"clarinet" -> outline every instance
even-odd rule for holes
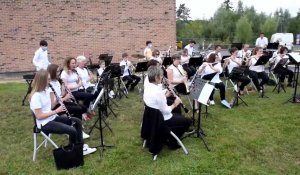
[[[82,86],[84,91],[85,91],[85,88],[83,84],[82,80],[79,74],[76,69],[73,69],[72,72],[76,73],[77,77],[78,75],[78,80],[80,80],[82,84],[81,88]]]
[[[178,97],[178,96],[174,89],[170,88],[166,78],[164,77],[163,76],[162,82],[163,86],[171,92],[171,93],[174,97]],[[189,111],[188,107],[187,109],[186,106],[182,103],[178,104],[184,109],[185,113],[188,113]]]
[[[71,92],[69,88],[67,88],[67,87],[64,83],[62,79],[57,80],[61,83],[61,86],[62,84],[64,88],[68,95],[69,94],[70,95],[72,102],[77,104],[77,100],[76,99]]]

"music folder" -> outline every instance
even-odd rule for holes
[[[294,64],[299,64],[300,62],[300,53],[292,52],[287,54],[289,57],[290,62]]]
[[[212,80],[217,73],[217,72],[209,74],[203,76],[202,79],[210,81],[211,80]]]
[[[207,105],[208,105],[207,103],[212,92],[214,88],[214,86],[206,82],[207,81],[200,78],[196,78],[193,85],[191,90],[190,91],[190,96],[191,98],[196,100],[202,104]]]
[[[142,72],[147,71],[147,66],[148,62],[147,61],[145,62],[138,62],[136,68],[135,72]]]
[[[270,57],[266,55],[264,55],[259,58],[254,66],[264,65],[269,61]]]

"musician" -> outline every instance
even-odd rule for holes
[[[286,67],[285,67],[289,62],[289,58],[286,54],[288,53],[288,48],[286,47],[281,47],[280,50],[279,54],[275,57],[274,64],[274,69],[273,69],[275,74],[279,74],[281,76],[279,77],[280,83],[284,84],[283,83],[285,79],[286,75],[288,75],[288,85],[286,85],[290,87],[292,86],[293,76],[293,71],[290,70]]]
[[[194,50],[194,45],[197,43],[193,40],[192,41],[191,39],[189,44],[185,46],[185,49],[189,50],[188,51],[188,55],[191,57]]]
[[[82,81],[77,72],[76,71],[77,63],[75,58],[73,57],[67,57],[64,61],[64,69],[61,74],[61,78],[66,87],[70,90],[72,94],[75,98],[78,102],[78,100],[82,100],[83,101],[83,105],[87,108],[89,108],[90,102],[94,100],[97,96],[96,92],[94,95],[92,94],[80,91],[79,90],[83,85]]]
[[[178,92],[182,94],[186,94],[188,93],[187,80],[187,75],[180,63],[181,57],[178,55],[176,54],[172,56],[173,64],[171,65],[167,68],[167,76],[170,82],[175,88]]]
[[[85,56],[81,55],[76,58],[77,63],[77,67],[76,70],[82,81],[82,87],[78,88],[81,89],[84,91],[89,92],[93,91],[95,84],[91,83],[91,79],[92,80],[94,79],[94,75],[86,68],[87,64],[87,60]]]
[[[48,59],[48,45],[47,41],[43,40],[41,40],[40,43],[40,48],[37,50],[36,51],[33,58],[33,63],[36,68],[36,71],[38,71],[42,69],[47,70],[48,65],[51,64]]]
[[[187,73],[188,74],[188,78],[189,78],[195,74],[196,72],[195,68],[193,66],[189,66],[189,62],[191,57],[190,57],[188,53],[188,49],[184,49],[181,56],[181,64],[183,68]]]
[[[268,38],[265,37],[263,32],[261,32],[260,35],[256,40],[255,46],[258,47],[264,48],[263,49],[267,47],[268,43]]]
[[[148,76],[149,82],[150,82],[148,86],[145,86],[143,99],[145,104],[150,107],[153,108],[160,110],[164,118],[166,125],[180,138],[186,130],[187,131],[192,122],[190,119],[184,117],[179,114],[170,112],[181,103],[181,100],[177,97],[172,105],[168,106],[167,103],[165,93],[160,85],[162,81],[163,73],[161,69],[157,66],[150,66],[148,69]],[[169,147],[174,148],[178,148],[179,146],[176,141],[176,140],[170,137],[168,144]],[[176,130],[171,129],[176,127]]]
[[[221,65],[220,58],[215,53],[211,53],[209,57],[208,58],[207,62],[202,64],[199,68],[198,72],[201,76],[202,79],[207,79],[208,76],[214,73],[216,73],[216,75],[212,78],[210,82],[213,83],[214,83],[215,88],[219,89],[220,91],[220,95],[221,103],[226,107],[230,109],[231,108],[230,104],[226,101],[225,96],[225,86],[223,82],[221,80],[219,76],[219,74],[221,74],[223,70]],[[210,101],[209,102],[210,105],[214,105],[215,103],[213,98],[214,92],[214,90],[213,90],[209,98]]]
[[[152,60],[153,59],[157,61],[161,64],[162,64],[162,59],[161,59],[159,50],[155,49],[152,53],[152,57],[149,59]]]
[[[146,41],[146,48],[144,50],[144,55],[147,61],[148,60],[152,57],[152,49],[151,51],[152,46],[152,42],[150,41]]]
[[[226,67],[228,68],[228,72],[230,75],[234,67],[238,67],[242,66],[242,61],[239,57],[238,59],[238,49],[235,47],[234,47],[230,49],[231,56],[225,59],[224,62],[224,67]],[[251,81],[247,76],[242,75],[235,77],[231,77],[230,79],[234,80],[232,81],[237,81],[241,82],[240,86],[239,87],[239,94],[242,95],[243,95],[244,87],[250,83]]]
[[[34,113],[36,117],[37,128],[41,129],[41,130],[47,134],[49,133],[64,134],[69,134],[69,144],[83,143],[82,130],[82,124],[80,119],[72,117],[62,116],[57,115],[65,110],[62,105],[57,108],[58,109],[52,110],[52,108],[58,103],[54,99],[50,93],[48,85],[50,78],[47,70],[41,70],[37,72],[33,81],[33,86],[32,91],[30,97],[30,108]],[[83,149],[83,155],[87,155],[96,151],[96,148],[91,148],[86,144],[84,144]]]
[[[206,60],[208,60],[208,58],[209,58],[212,53],[213,55],[213,53],[217,55],[219,59],[218,59],[221,63],[222,57],[221,51],[222,49],[220,45],[216,45],[214,49],[215,49],[215,50],[211,52],[206,56]]]
[[[247,58],[250,58],[251,54],[251,51],[249,49],[249,44],[243,44],[243,48],[239,51],[238,52],[237,57],[243,60]]]
[[[113,90],[114,88],[114,79],[112,78],[111,77],[108,81],[108,87],[110,91],[109,90],[109,94],[108,94],[110,98],[114,98],[115,94]],[[97,71],[99,77],[101,77],[101,76],[106,68],[105,63],[105,61],[104,60],[100,60],[100,66],[98,70]]]
[[[250,66],[249,67],[249,71],[248,73],[254,84],[255,85],[257,90],[261,92],[263,91],[263,85],[268,82],[269,79],[268,76],[265,71],[265,67],[264,65],[260,65],[256,66],[255,65],[257,61],[263,54],[263,48],[259,47],[256,47],[254,50],[253,56],[247,61],[246,65]],[[262,79],[262,80],[259,84],[258,78]]]
[[[122,61],[120,62],[120,66],[125,66],[124,71],[122,78],[123,81],[127,81],[126,85],[125,85],[128,90],[129,86],[131,86],[130,91],[133,91],[135,86],[138,84],[141,79],[141,78],[133,74],[130,69],[135,69],[131,62],[128,59],[128,55],[127,53],[123,53],[122,56]]]

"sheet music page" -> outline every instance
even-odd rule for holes
[[[212,92],[214,88],[214,86],[210,84],[206,83],[203,88],[198,98],[198,102],[202,103],[200,104],[208,105],[207,103]]]
[[[289,55],[296,61],[298,62],[296,63],[300,63],[300,57],[299,53],[293,52],[292,53],[288,53],[288,55]]]

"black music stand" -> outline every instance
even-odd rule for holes
[[[201,55],[198,57],[191,57],[189,61],[189,64],[187,65],[192,66],[196,68],[202,65],[203,63],[203,56]]]
[[[166,69],[167,67],[167,66],[171,65],[173,62],[171,57],[165,57],[163,60],[162,66],[163,65]]]
[[[206,135],[203,130],[201,126],[201,114],[203,114],[202,111],[202,105],[203,103],[206,107],[208,105],[207,103],[210,95],[212,92],[214,88],[214,86],[210,84],[208,84],[206,80],[200,79],[202,78],[197,77],[194,81],[190,92],[190,96],[193,100],[193,126],[195,123],[195,103],[196,99],[199,107],[198,117],[197,128],[195,132],[191,134],[196,134],[196,137],[201,139],[207,150],[210,151],[210,150],[204,138]]]
[[[121,83],[123,83],[124,88],[125,86],[125,85],[123,81],[122,81],[120,77],[123,75],[124,71],[125,65],[121,66],[120,65],[119,63],[111,63],[113,64],[109,65],[113,67],[112,70],[111,78],[117,78],[117,89],[116,96],[118,96],[120,100],[121,99],[123,95],[127,98],[128,98],[127,94],[128,92],[126,88],[122,89],[121,87]]]
[[[294,82],[295,80],[294,88],[294,92],[291,98],[290,98],[285,102],[288,102],[297,103],[299,99],[300,102],[300,96],[298,95],[297,94],[298,83],[299,73],[300,58],[300,54],[298,53],[290,53],[286,55],[290,56],[289,57],[290,62],[295,65],[294,74],[295,72],[296,76],[294,76]]]
[[[279,45],[280,44],[276,42],[274,43],[268,43],[267,48],[267,49],[272,50],[277,50]]]
[[[263,66],[269,61],[270,57],[269,55],[264,55],[259,58],[254,66],[258,66],[263,65]],[[264,87],[262,87],[262,91],[261,96],[258,97],[262,98],[270,98],[267,96],[265,96]]]
[[[144,79],[145,75],[144,72],[147,71],[147,67],[148,61],[144,62],[138,62],[136,68],[135,72],[142,72],[143,80],[142,84],[143,82],[144,84]]]
[[[36,73],[32,74],[29,74],[23,75],[23,80],[24,78],[28,86],[27,89],[27,91],[22,101],[22,106],[26,105],[25,104],[25,101],[30,92],[31,92],[32,88],[32,84],[35,74]]]
[[[281,81],[279,79],[278,81],[272,92],[274,92],[276,89],[278,94],[279,92],[280,94],[281,88],[286,94],[286,91],[284,87],[283,83],[279,82]],[[284,58],[279,61],[274,69],[275,71],[276,69],[277,68],[281,66],[283,67],[286,63],[287,63],[288,59],[289,58]]]
[[[229,77],[234,83],[237,87],[237,89],[234,88],[234,98],[233,102],[231,106],[233,109],[234,105],[238,106],[239,104],[239,99],[241,102],[242,105],[243,103],[247,106],[248,106],[246,102],[243,100],[239,94],[239,81],[237,79],[238,77],[243,76],[244,73],[247,67],[245,66],[241,66],[237,67],[234,67],[229,75]]]

